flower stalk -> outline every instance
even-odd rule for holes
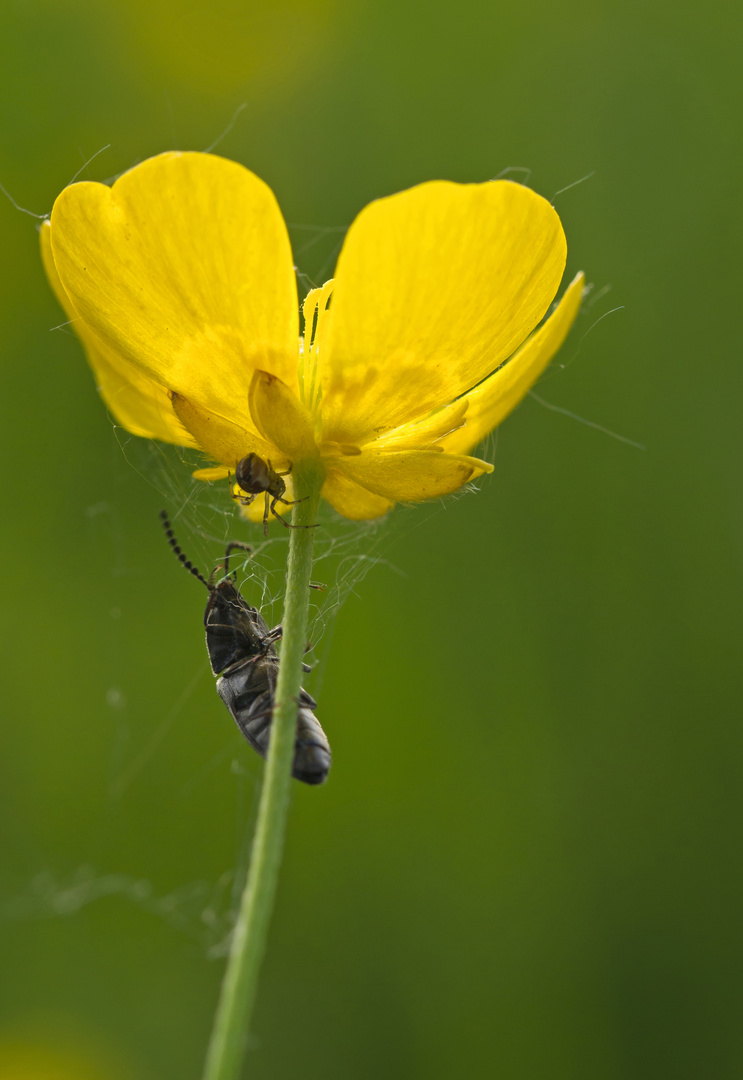
[[[281,651],[269,750],[266,764],[249,871],[234,931],[205,1065],[204,1080],[236,1080],[240,1075],[262,958],[264,953],[283,851],[290,795],[291,774],[297,717],[297,706],[306,642],[315,521],[324,477],[322,465],[315,459],[296,464],[292,473],[295,497],[301,500],[294,505],[288,557]]]

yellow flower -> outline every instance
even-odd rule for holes
[[[282,472],[301,459],[320,458],[325,470],[323,495],[338,512],[353,520],[379,517],[395,503],[440,497],[493,468],[469,454],[523,397],[564,340],[580,306],[583,276],[572,281],[554,312],[534,334],[557,291],[565,264],[566,244],[559,218],[547,200],[509,180],[465,185],[435,180],[369,204],[350,226],[333,279],[304,301],[304,339],[300,338],[295,272],[285,224],[271,190],[245,167],[213,155],[168,152],[138,165],[112,184],[76,183],[62,191],[42,232],[42,255],[51,284],[84,344],[105,402],[116,421],[133,433],[203,450],[219,467],[197,471],[198,479],[224,478],[251,451]]]

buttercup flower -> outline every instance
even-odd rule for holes
[[[295,273],[286,227],[271,189],[245,167],[214,155],[169,152],[139,164],[112,184],[76,183],[62,191],[41,234],[44,263],[53,288],[83,342],[103,398],[115,420],[132,433],[200,449],[217,465],[193,474],[204,481],[226,477],[252,451],[282,473],[304,458],[321,459],[326,474],[322,494],[340,514],[353,519],[378,518],[397,501],[412,502],[447,495],[493,467],[469,454],[527,392],[564,340],[580,305],[584,277],[578,274],[549,318],[535,331],[556,294],[565,267],[566,243],[560,220],[548,201],[510,180],[464,185],[436,180],[369,204],[356,218],[345,239],[334,280],[311,292],[303,304],[304,338],[300,333]]]

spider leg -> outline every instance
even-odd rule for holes
[[[289,500],[279,496],[276,496],[273,501],[276,502],[280,502],[286,505],[294,505],[301,502],[306,500],[309,496],[305,496],[299,499]]]
[[[299,500],[289,501],[282,499],[278,497],[274,497],[271,502],[270,509],[273,516],[281,522],[286,528],[312,528],[317,527],[316,524],[308,525],[294,525],[288,522],[280,515],[276,509],[276,503],[279,502],[286,503],[291,506],[295,502],[300,502],[304,499]]]
[[[274,517],[280,521],[286,528],[290,528],[294,527],[281,516],[276,509],[276,502],[279,501],[285,502],[274,497],[270,504],[270,510]],[[266,506],[267,507],[266,514],[267,518],[269,505],[268,495],[267,493]]]
[[[237,495],[234,490],[232,483],[232,477],[230,473],[228,473],[228,489],[231,499],[236,502],[241,506],[247,506],[251,504],[257,496],[256,493],[244,495]]]

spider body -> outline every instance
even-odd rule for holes
[[[250,453],[238,462],[235,469],[235,478],[238,485],[245,495],[232,495],[242,505],[250,505],[258,495],[265,493],[265,507],[263,519],[264,535],[267,535],[269,514],[271,514],[287,528],[294,527],[281,516],[276,509],[276,504],[292,505],[299,500],[285,500],[286,484],[283,477],[289,474],[291,467],[283,474],[274,470],[270,461],[266,461],[254,453]]]

